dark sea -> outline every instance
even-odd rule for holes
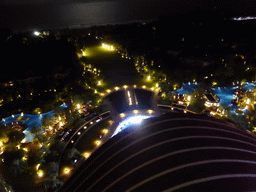
[[[56,4],[54,0],[50,4],[44,3],[39,4],[37,3],[31,3],[37,1],[28,1],[28,4],[15,4],[14,1],[4,1],[11,3],[3,4],[0,3],[0,27],[10,28],[15,31],[57,28],[71,27],[86,27],[94,25],[98,25],[122,23],[137,21],[142,21],[155,20],[162,16],[173,15],[178,15],[198,10],[211,11],[215,9],[222,11],[230,10],[234,11],[254,9],[256,5],[249,6],[248,2],[256,2],[251,0],[245,0],[241,1],[237,0],[230,1],[226,0],[125,0],[97,1],[89,3],[84,3],[80,0],[80,3]]]
[[[135,21],[142,21],[153,20],[169,13],[170,9],[167,5],[169,1],[161,0],[158,2],[149,0],[149,1],[140,0],[139,2],[133,0],[128,2],[118,1],[120,2],[105,2],[83,3],[61,4],[53,5],[55,4],[34,4],[24,5],[0,6],[0,27],[5,27],[20,31],[21,30],[31,30],[42,29],[71,27],[86,27],[94,25],[98,25],[130,22]]]

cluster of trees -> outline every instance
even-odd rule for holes
[[[195,79],[200,82],[205,80],[205,75],[210,77],[206,80],[211,82],[217,82],[223,85],[228,85],[235,81],[240,81],[245,78],[249,81],[254,80],[255,76],[255,61],[254,57],[256,52],[255,45],[255,38],[256,34],[251,30],[253,24],[249,22],[240,22],[232,21],[229,17],[218,12],[205,12],[201,11],[179,16],[162,17],[157,21],[145,24],[136,23],[125,25],[119,25],[95,27],[90,29],[91,35],[98,35],[104,37],[104,40],[108,40],[117,43],[122,50],[134,56],[143,56],[148,64],[154,59],[154,64],[153,68],[158,69],[158,65],[175,81],[182,82],[191,81]],[[244,59],[239,58],[235,55],[243,55]]]
[[[41,112],[46,112],[54,109],[59,105],[65,102],[71,101],[77,95],[81,96],[84,100],[95,100],[93,91],[88,89],[85,84],[96,84],[94,74],[84,71],[86,60],[83,56],[80,60],[77,56],[77,51],[80,50],[80,45],[75,39],[65,35],[57,37],[53,36],[42,38],[38,38],[26,36],[19,34],[12,34],[0,43],[0,47],[8,47],[3,49],[5,53],[3,57],[14,58],[19,60],[10,60],[3,58],[4,61],[8,61],[7,68],[5,67],[6,72],[0,75],[4,75],[0,79],[4,83],[0,83],[0,99],[1,109],[0,116],[3,118],[15,114],[23,112],[26,113],[33,113],[35,109],[40,108]],[[9,82],[12,81],[13,86],[6,86],[5,82]],[[19,58],[15,56],[11,54],[20,54]]]
[[[28,144],[23,144],[20,142],[24,139],[25,135],[23,132],[13,129],[9,126],[1,125],[0,129],[1,133],[2,150],[1,159],[1,174],[7,183],[11,185],[15,190],[26,189],[26,188],[34,186],[36,182],[38,182],[39,177],[37,173],[39,169],[44,169],[44,178],[47,178],[46,183],[43,183],[48,187],[53,187],[48,184],[48,180],[56,180],[60,182],[57,177],[58,175],[58,164],[55,160],[62,151],[65,144],[57,139],[56,139],[54,135],[47,137],[42,133],[44,133],[42,128],[35,127],[31,129],[31,132],[35,137],[32,143]],[[51,167],[54,163],[55,168]]]
[[[64,151],[66,145],[65,142],[61,141],[57,135],[53,134],[46,134],[46,132],[51,126],[54,130],[57,122],[61,121],[65,124],[64,128],[69,129],[74,129],[84,123],[84,121],[81,117],[81,115],[76,107],[78,103],[82,103],[84,97],[76,95],[73,102],[66,107],[68,108],[56,107],[54,116],[46,115],[43,116],[40,128],[36,126],[31,128],[30,132],[34,138],[32,142],[26,145],[20,142],[25,138],[25,134],[22,131],[13,129],[10,125],[0,125],[0,146],[1,150],[0,161],[1,166],[0,173],[3,177],[0,181],[7,187],[14,190],[21,189],[27,190],[28,189],[37,186],[50,189],[55,190],[63,184],[63,180],[59,176],[61,172],[59,169],[60,163],[69,166],[74,166],[75,162],[85,158],[74,148]],[[39,171],[42,171],[43,175],[41,178],[38,174]],[[62,160],[61,157],[65,157]]]
[[[1,73],[0,82],[5,82],[17,80],[26,79],[31,77],[35,77],[59,74],[63,74],[73,67],[77,62],[76,51],[72,43],[68,41],[66,35],[57,40],[54,35],[47,38],[37,38],[20,34],[10,34],[7,38],[0,42],[0,46],[2,51],[2,59],[5,73]]]

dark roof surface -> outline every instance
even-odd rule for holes
[[[126,90],[119,90],[109,94],[106,98],[111,104],[114,110],[119,114],[130,110],[139,109],[144,110],[148,109],[152,109],[152,101],[154,98],[154,92],[147,90],[139,88],[130,88]],[[129,103],[129,99],[126,93],[127,93],[127,90],[129,90],[129,93],[132,101],[133,101],[131,105]]]
[[[171,191],[179,190],[186,191],[241,191],[256,190],[256,141],[254,136],[242,130],[231,124],[203,115],[176,113],[172,113],[163,115],[159,117],[144,120],[142,124],[128,128],[108,141],[101,147],[87,160],[82,165],[65,184],[61,191],[164,191],[162,190]]]

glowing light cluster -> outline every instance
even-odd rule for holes
[[[34,34],[35,36],[39,36],[41,33],[39,31],[35,31]]]
[[[233,20],[238,20],[236,21],[245,20],[252,20],[256,19],[256,17],[254,16],[247,16],[243,17],[234,17]]]
[[[102,47],[109,50],[114,50],[114,47],[111,45],[107,45],[109,44],[102,43]]]

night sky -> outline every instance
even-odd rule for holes
[[[256,0],[124,0],[120,1],[110,0],[109,1],[103,0],[53,0],[1,0],[0,5],[0,27],[10,28],[14,30],[28,30],[56,28],[71,26],[82,24],[89,25],[94,25],[141,20],[148,20],[157,19],[161,16],[182,14],[192,12],[198,10],[210,11],[217,10],[221,12],[225,11],[234,12],[241,14],[251,14],[255,12],[256,8]]]

